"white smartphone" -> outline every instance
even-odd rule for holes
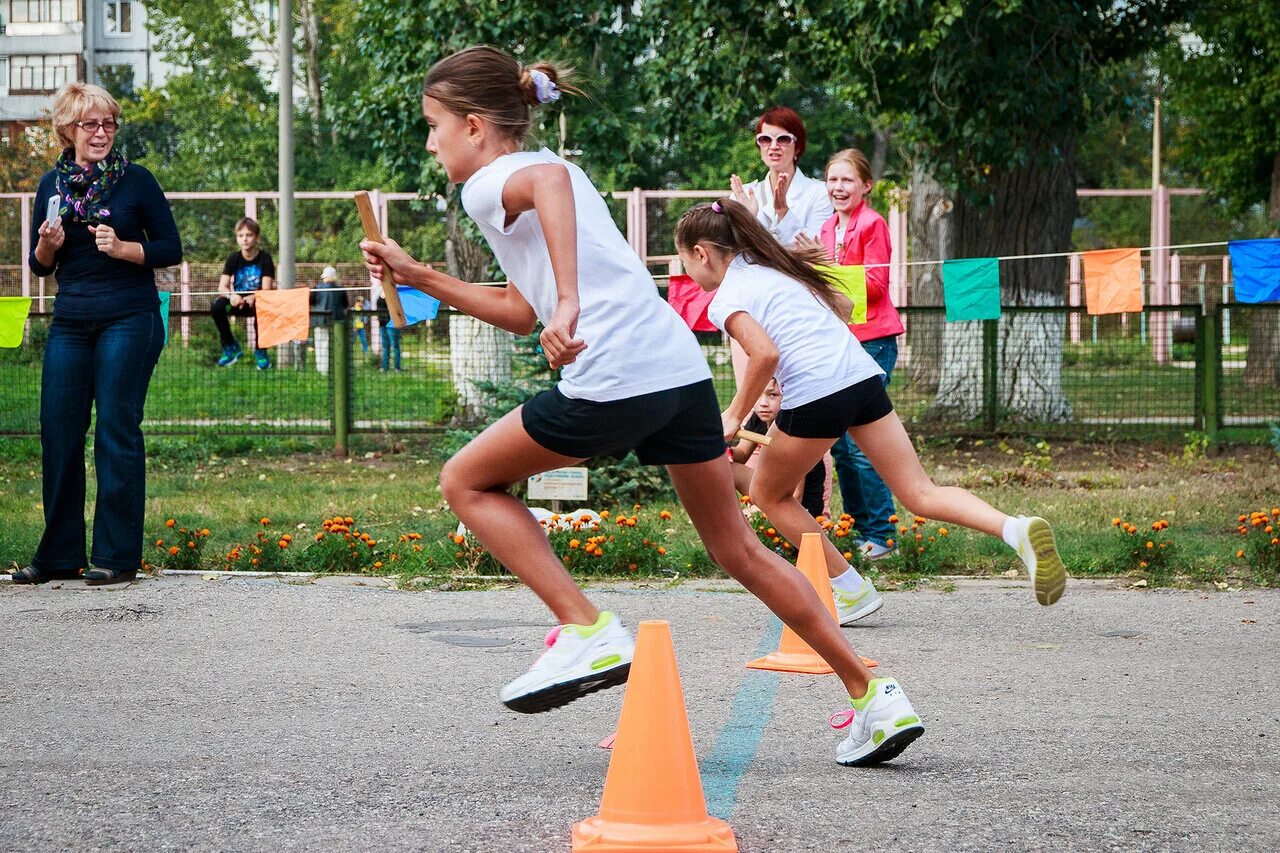
[[[45,221],[47,225],[51,226],[60,219],[60,214],[61,198],[56,195],[49,198],[47,206]]]

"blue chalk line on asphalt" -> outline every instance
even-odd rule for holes
[[[699,764],[709,815],[728,821],[734,809],[738,787],[744,774],[752,764],[765,728],[773,717],[773,707],[779,681],[778,673],[758,670],[746,670],[746,674],[733,700],[729,715],[710,752]],[[771,617],[752,658],[762,657],[778,649],[783,624],[776,617]]]

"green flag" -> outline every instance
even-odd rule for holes
[[[999,277],[999,263],[997,258],[972,258],[944,261],[942,265],[942,275],[946,316],[947,322],[999,319],[1001,312]]]
[[[833,278],[835,289],[849,297],[853,303],[852,315],[847,322],[853,324],[863,324],[867,322],[867,299],[865,266],[861,265],[838,266],[822,267],[821,271]]]
[[[0,297],[0,347],[15,348],[21,345],[23,339],[24,327],[32,302],[31,297]]]
[[[164,343],[167,344],[169,333],[169,322],[170,302],[171,294],[167,291],[158,291],[160,303],[160,310],[162,322],[164,329]]]

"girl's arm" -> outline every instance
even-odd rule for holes
[[[535,211],[542,227],[557,287],[557,305],[552,317],[541,334],[540,341],[553,368],[572,363],[587,345],[575,336],[580,307],[578,284],[578,265],[576,211],[569,172],[564,166],[557,164],[540,164],[521,169],[510,176],[504,186],[502,200],[508,223],[524,212]]]
[[[477,286],[449,276],[415,260],[396,243],[388,238],[385,243],[361,242],[366,267],[372,277],[381,283],[386,281],[388,268],[396,282],[416,288],[469,315],[510,332],[522,335],[529,334],[535,327],[537,319],[532,308],[515,287],[509,284],[503,287]],[[395,285],[383,283],[383,287]]]
[[[753,406],[763,393],[770,380],[774,377],[779,358],[777,347],[761,326],[744,311],[736,311],[725,320],[725,331],[742,346],[748,357],[745,373],[729,406],[722,415],[722,426],[726,440],[731,440],[751,412]]]

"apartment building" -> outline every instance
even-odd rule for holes
[[[145,7],[137,0],[0,0],[0,135],[7,135],[24,126],[47,119],[54,93],[68,81],[81,80],[100,84],[121,95],[133,87],[159,85],[168,71],[153,48]]]

